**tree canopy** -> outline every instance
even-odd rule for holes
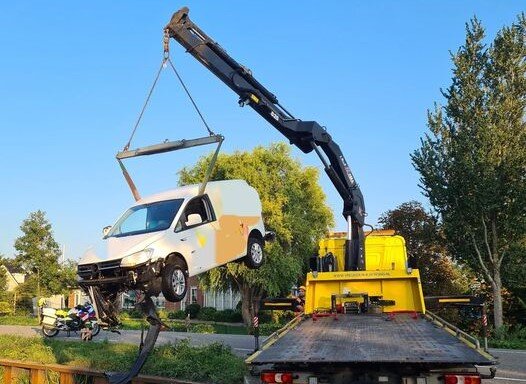
[[[276,232],[276,241],[265,245],[266,261],[259,270],[249,270],[243,263],[232,263],[215,269],[201,276],[200,281],[205,288],[221,290],[230,285],[241,292],[243,316],[247,324],[258,309],[260,299],[265,295],[278,295],[289,291],[292,285],[304,280],[303,272],[309,256],[315,254],[319,238],[327,233],[329,227],[333,225],[333,216],[325,201],[325,196],[318,182],[318,170],[313,167],[304,167],[290,156],[290,147],[283,143],[276,143],[267,148],[258,146],[251,152],[237,152],[219,155],[210,180],[244,179],[259,192],[262,205],[262,211],[266,229]],[[201,182],[209,164],[211,156],[205,156],[193,167],[180,170],[180,184],[184,185]]]
[[[52,226],[46,218],[44,211],[38,211],[30,213],[28,218],[24,220],[20,228],[23,234],[16,239],[14,247],[17,252],[15,256],[15,261],[23,270],[28,276],[25,285],[32,288],[33,294],[40,295],[60,293],[65,290],[68,284],[74,284],[74,275],[71,274],[71,266],[61,266],[58,261],[61,254],[59,247],[53,236]]]
[[[427,296],[465,294],[469,289],[469,279],[466,275],[466,271],[462,269],[452,261],[445,243],[439,221],[430,212],[426,212],[421,203],[415,201],[411,201],[402,204],[396,208],[383,213],[378,220],[384,229],[393,229],[405,239],[409,261],[412,267],[419,269],[424,293]]]
[[[482,275],[493,288],[495,327],[503,325],[501,293],[502,285],[502,266],[510,254],[511,249],[525,239],[526,231],[526,124],[524,120],[526,109],[526,17],[522,13],[512,25],[502,28],[488,47],[484,44],[485,32],[483,26],[476,18],[466,25],[466,43],[452,54],[453,68],[452,84],[442,93],[446,100],[445,106],[435,105],[434,110],[428,113],[428,126],[430,131],[421,142],[421,147],[413,153],[412,160],[421,177],[421,186],[442,219],[446,238],[454,257],[470,265]]]

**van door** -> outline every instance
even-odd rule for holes
[[[175,231],[181,243],[181,249],[185,250],[183,255],[187,262],[190,276],[195,275],[203,272],[215,267],[215,230],[213,225],[215,217],[208,197],[205,195],[196,197],[189,201],[181,215],[179,220],[175,227]]]

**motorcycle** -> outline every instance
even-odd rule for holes
[[[54,337],[61,331],[66,331],[70,336],[70,332],[76,332],[88,329],[90,333],[90,338],[97,335],[100,331],[100,326],[97,321],[97,317],[94,309],[92,305],[88,303],[84,306],[80,305],[75,307],[66,312],[64,311],[46,307],[42,309],[43,318],[42,321],[42,332],[47,337]]]

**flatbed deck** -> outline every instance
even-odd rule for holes
[[[256,365],[267,364],[309,363],[362,364],[367,363],[384,364],[427,364],[444,365],[457,364],[492,365],[496,362],[488,355],[469,346],[432,322],[420,316],[416,319],[407,314],[396,314],[390,321],[386,315],[362,314],[358,315],[340,314],[336,319],[329,317],[319,318],[315,321],[311,318],[305,318],[296,326],[283,335],[270,346],[251,359],[251,363]]]

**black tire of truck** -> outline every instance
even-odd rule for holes
[[[177,260],[174,264],[169,264],[165,266],[162,272],[162,279],[161,284],[162,292],[166,300],[173,302],[179,302],[183,300],[186,294],[188,285],[188,275],[182,262]]]
[[[258,269],[263,264],[264,260],[263,241],[255,237],[249,237],[248,241],[247,250],[247,254],[244,259],[247,267],[251,269]]]

